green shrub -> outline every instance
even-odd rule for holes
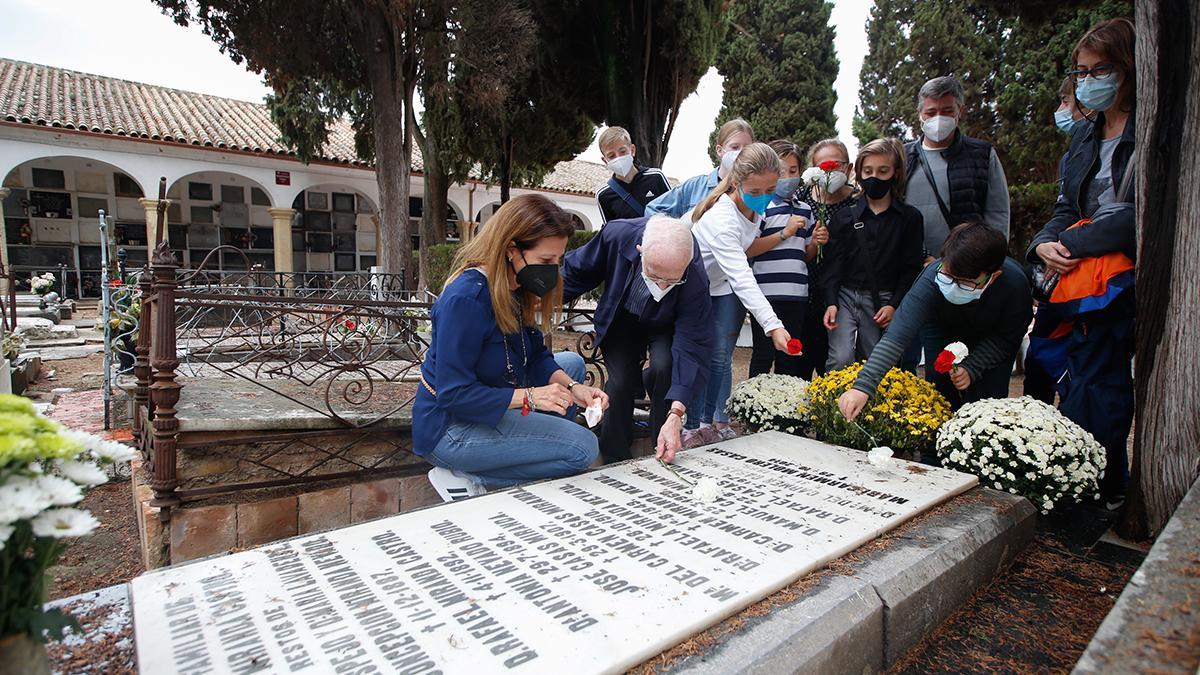
[[[590,230],[581,230],[573,233],[569,238],[567,249],[569,251],[581,247],[587,243],[596,235],[598,231]]]
[[[1034,235],[1043,228],[1053,214],[1054,205],[1059,193],[1058,183],[1033,183],[1009,186],[1010,200],[1010,254],[1019,261],[1024,261],[1026,251]]]
[[[440,293],[450,272],[453,261],[459,247],[459,243],[447,243],[430,246],[426,251],[429,266],[428,275],[428,286],[430,291],[436,294]],[[412,251],[412,269],[416,270],[419,263],[419,251]]]

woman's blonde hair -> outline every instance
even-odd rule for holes
[[[695,224],[717,201],[721,195],[731,192],[735,187],[740,185],[750,176],[765,172],[782,174],[783,166],[779,157],[771,147],[764,143],[755,142],[742,148],[738,154],[732,168],[711,193],[707,196],[694,208],[692,219]]]
[[[854,176],[857,183],[862,184],[861,170],[866,157],[876,155],[891,157],[894,171],[892,189],[893,195],[902,199],[904,197],[907,179],[906,155],[903,143],[895,138],[883,138],[874,140],[860,148],[854,163]]]
[[[514,292],[509,289],[508,271],[511,263],[508,257],[508,246],[514,243],[520,252],[535,247],[540,240],[549,237],[569,237],[574,231],[574,225],[570,215],[545,196],[531,194],[513,198],[500,207],[471,241],[460,249],[455,258],[453,271],[447,278],[446,287],[465,270],[474,267],[482,267],[487,277],[493,310],[499,330],[506,335],[516,333],[522,325],[539,328],[548,336],[561,309],[563,289],[561,275],[553,291],[542,299],[522,288]]]
[[[824,148],[831,147],[835,147],[839,149],[844,157],[846,162],[850,162],[850,155],[847,146],[839,139],[835,137],[820,140],[812,144],[809,148],[807,154],[807,160],[808,166],[815,166],[815,155]]]
[[[716,141],[717,145],[723,145],[734,135],[740,132],[744,132],[750,136],[751,142],[754,142],[755,138],[753,130],[750,124],[745,120],[741,118],[734,118],[724,123],[718,131]]]

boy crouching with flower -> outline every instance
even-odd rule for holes
[[[967,355],[943,373],[926,362],[926,376],[955,407],[984,398],[1006,398],[1014,362],[1033,313],[1029,283],[1019,264],[1007,256],[1007,245],[1003,235],[982,223],[966,223],[953,229],[943,247],[941,260],[927,266],[900,305],[888,330],[869,357],[851,389],[839,398],[839,408],[849,421],[858,416],[888,370],[898,362],[906,346],[926,327],[942,350],[951,344]]]

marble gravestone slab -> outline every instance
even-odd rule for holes
[[[699,503],[688,488],[651,458],[502,492],[145,574],[131,582],[138,665],[142,673],[462,673],[466,672],[579,673],[620,672],[651,657],[935,505],[977,484],[974,476],[895,461],[887,468],[872,467],[861,453],[771,431],[680,454],[675,466],[691,480],[708,475],[720,481],[724,494],[713,503]]]

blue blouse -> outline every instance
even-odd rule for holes
[[[505,336],[496,325],[487,278],[482,272],[472,269],[463,272],[449,284],[432,308],[432,341],[421,367],[425,380],[437,393],[436,398],[420,385],[413,407],[413,452],[421,457],[432,451],[452,423],[484,424],[496,428],[508,408],[515,388],[545,386],[559,367],[544,343],[542,332],[526,326],[519,333]]]

